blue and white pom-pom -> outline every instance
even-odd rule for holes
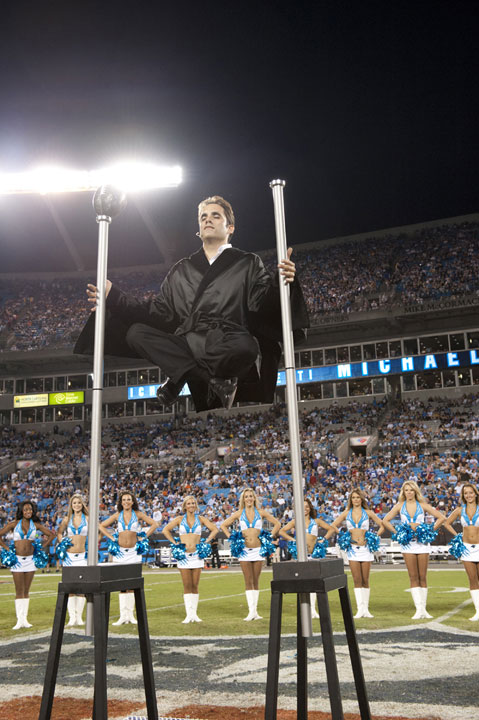
[[[351,550],[352,544],[351,534],[349,530],[343,528],[339,533],[337,539],[337,543],[341,550],[347,552]]]
[[[291,540],[293,541],[288,541],[287,548],[288,552],[293,559],[297,559],[297,545],[295,540]]]
[[[243,534],[240,530],[236,530],[231,533],[230,538],[230,547],[232,557],[240,558],[245,555],[245,542]]]
[[[260,551],[260,556],[264,558],[271,556],[276,550],[276,546],[273,542],[271,532],[266,530],[261,530],[259,537],[261,546]]]
[[[42,544],[40,539],[33,541],[33,558],[34,564],[37,569],[42,569],[47,566],[49,561],[49,557],[46,551],[42,549]]]
[[[469,550],[466,546],[463,541],[463,537],[462,533],[458,534],[448,543],[449,547],[449,553],[457,559],[461,559],[462,556],[469,554]]]
[[[146,532],[142,532],[138,533],[137,538],[138,538],[135,547],[137,554],[142,556],[147,554],[150,549],[150,545],[148,537],[146,536]]]
[[[365,534],[365,538],[367,547],[368,547],[369,551],[373,553],[378,551],[380,547],[380,538],[377,533],[371,530],[367,530]]]
[[[430,543],[437,537],[438,533],[431,524],[423,523],[416,528],[415,533],[417,540],[421,543],[426,544]]]
[[[403,523],[398,526],[396,533],[392,536],[392,540],[396,541],[403,547],[407,547],[415,537],[415,533],[411,527],[408,523]]]
[[[208,558],[211,554],[211,544],[203,539],[196,545],[197,554],[200,559],[204,559]]]
[[[321,559],[325,557],[327,553],[327,549],[329,545],[328,540],[324,539],[320,540],[318,539],[312,552],[310,556],[314,559]]]
[[[18,559],[16,555],[15,548],[13,542],[12,542],[9,549],[7,550],[3,548],[0,553],[0,560],[1,564],[8,568],[11,568],[18,564]]]
[[[70,548],[73,544],[71,538],[65,537],[62,541],[57,544],[55,551],[56,556],[59,560],[64,561],[67,555],[68,548]]]
[[[184,561],[186,557],[185,547],[186,548],[185,544],[178,541],[178,542],[174,543],[170,543],[171,553],[171,557],[178,562]]]
[[[107,545],[107,550],[110,555],[114,557],[118,557],[122,555],[122,550],[118,542],[118,533],[114,533],[113,540],[109,539]]]

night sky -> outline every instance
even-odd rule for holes
[[[201,198],[218,192],[232,202],[238,220],[234,243],[249,250],[275,246],[270,179],[286,178],[285,200],[288,241],[293,244],[478,211],[478,7],[476,2],[332,0],[311,2],[88,2],[3,0],[2,7],[0,57],[0,171],[16,171],[46,163],[89,169],[127,156],[183,166],[184,182],[180,188],[151,192],[130,200],[128,210],[111,225],[110,267],[158,262],[163,259],[139,213],[148,213],[157,234],[178,257],[196,250],[196,205]],[[42,197],[0,197],[0,273],[27,270],[75,270],[75,265],[58,233]],[[89,196],[55,196],[51,201],[88,269],[96,265],[96,226]]]

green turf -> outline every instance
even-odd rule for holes
[[[152,635],[197,635],[202,636],[219,635],[268,634],[271,570],[264,570],[260,579],[260,600],[258,609],[264,620],[245,623],[242,619],[248,614],[241,571],[203,571],[200,583],[199,615],[203,623],[182,624],[185,614],[183,605],[181,580],[177,571],[144,571],[149,628]],[[382,629],[415,623],[421,624],[427,621],[410,621],[414,610],[410,593],[406,591],[409,586],[406,569],[383,570],[373,569],[371,575],[371,594],[370,609],[375,618],[356,620],[357,628]],[[46,631],[52,626],[59,574],[44,574],[37,572],[32,585],[29,618],[33,625],[31,630],[11,631],[15,622],[13,581],[10,573],[3,571],[0,575],[0,637],[4,639],[36,631]],[[453,610],[470,598],[466,573],[460,569],[430,570],[428,576],[429,589],[428,610],[436,619]],[[474,612],[470,602],[466,607],[441,622],[445,625],[461,629],[479,631],[479,623],[471,623],[468,619]],[[292,633],[296,631],[295,597],[287,595],[284,600],[283,633]],[[329,595],[334,630],[343,630],[337,591]],[[110,632],[131,634],[136,631],[131,624],[117,628],[110,626]],[[112,621],[118,617],[118,594],[113,594],[111,612]],[[355,604],[350,576],[349,586],[354,612]],[[315,620],[312,629],[319,632],[319,621]],[[449,592],[455,588],[463,588],[457,592]]]

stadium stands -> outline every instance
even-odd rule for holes
[[[325,246],[312,243],[308,250],[303,247],[294,254],[313,324],[323,322],[328,319],[346,317],[350,314],[400,308],[404,311],[456,305],[464,302],[477,303],[479,290],[479,259],[476,251],[479,228],[478,223],[471,222],[429,228]],[[0,279],[0,351],[11,350],[25,351],[44,348],[71,347],[89,313],[85,298],[85,286],[93,277],[41,279],[6,279]],[[111,276],[120,287],[140,298],[148,298],[156,291],[164,276],[161,270],[144,269],[127,275]],[[273,272],[276,262],[271,256],[267,264]]]

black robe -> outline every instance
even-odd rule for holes
[[[158,296],[147,302],[140,302],[112,286],[106,303],[105,355],[138,357],[128,345],[125,338],[129,327],[136,323],[142,323],[173,334],[186,336],[193,353],[195,335],[205,333],[213,326],[226,330],[246,329],[257,338],[260,349],[259,361],[239,383],[236,397],[236,401],[272,402],[276,385],[277,372],[281,351],[282,330],[278,275],[272,278],[257,255],[234,248],[228,248],[210,265],[202,248],[190,256],[180,261],[171,269],[161,286]],[[296,279],[290,286],[293,327],[296,342],[303,340],[309,323],[306,306],[299,283]],[[91,354],[93,350],[95,317],[93,313],[76,342],[74,353]],[[192,385],[190,388],[197,411],[207,408],[205,393]]]

